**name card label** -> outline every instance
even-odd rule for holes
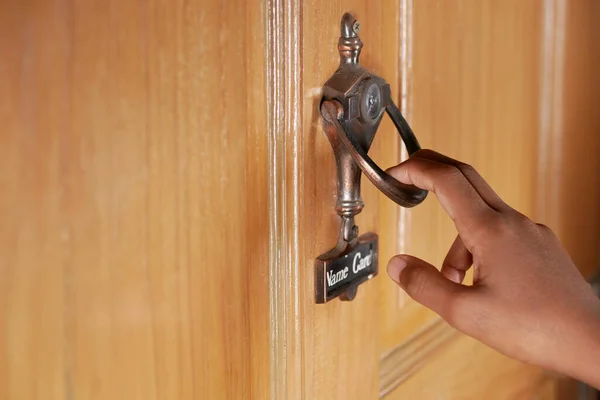
[[[350,300],[355,296],[357,286],[375,276],[378,271],[378,236],[372,233],[368,233],[359,237],[356,244],[347,246],[341,249],[337,248],[319,257],[315,263],[316,271],[315,290],[317,303],[324,303],[341,295],[346,299]]]

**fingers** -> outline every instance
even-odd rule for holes
[[[488,205],[492,208],[498,211],[507,207],[504,202],[474,168],[469,165],[436,152],[428,149],[424,149],[413,154],[413,157],[423,158],[442,163],[452,165],[458,168],[465,177]]]
[[[497,212],[492,208],[488,204],[461,171],[457,166],[420,157],[412,157],[403,163],[388,170],[390,174],[402,183],[414,185],[418,187],[435,193],[442,206],[455,223],[459,233],[468,247],[472,242],[471,238],[474,232],[478,232],[480,228],[485,227],[490,220],[496,217]]]
[[[441,272],[446,278],[456,283],[462,283],[466,273],[473,263],[473,257],[459,236],[457,235],[442,265]]]
[[[415,257],[404,255],[393,257],[388,264],[387,270],[390,277],[406,291],[408,295],[416,301],[432,310],[448,321],[453,320],[456,313],[455,307],[459,299],[463,299],[470,294],[471,287],[464,286],[447,279],[432,265]]]

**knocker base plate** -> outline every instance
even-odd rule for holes
[[[315,263],[315,294],[317,303],[324,303],[338,297],[344,300],[352,300],[356,294],[358,285],[376,276],[378,272],[378,236],[373,233],[365,233],[352,242],[341,241],[334,249],[318,257]]]

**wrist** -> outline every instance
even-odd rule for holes
[[[558,360],[558,370],[576,379],[600,389],[600,301],[593,299],[597,302],[587,315],[574,316],[574,321],[570,323],[568,334],[564,339],[567,346],[565,353],[560,352],[556,355],[563,359]]]

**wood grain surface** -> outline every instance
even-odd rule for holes
[[[436,1],[413,2],[412,17],[412,55],[407,100],[408,118],[423,147],[430,148],[473,165],[506,202],[527,215],[531,215],[536,206],[537,186],[538,150],[542,20],[542,1],[515,2],[479,1],[454,2]],[[405,236],[400,237],[405,251],[440,266],[456,235],[455,226],[432,194],[419,207],[406,211]],[[387,328],[383,330],[382,351],[391,348],[399,339],[410,336],[418,326],[434,315],[408,299],[397,299],[398,294],[392,282],[381,282],[386,304],[397,304],[385,308]],[[402,317],[395,317],[400,309]]]
[[[180,1],[48,1],[2,2],[0,10],[0,117],[3,123],[0,139],[0,399],[116,399],[267,398],[269,387],[268,191],[264,50],[265,14],[260,2]]]
[[[390,398],[558,398],[558,378],[508,359],[455,333],[429,356],[422,357],[418,346],[440,338],[417,337],[435,322],[433,313],[409,300],[385,275],[385,261],[398,252],[409,252],[439,265],[454,236],[454,228],[432,196],[413,210],[401,210],[364,179],[361,190],[366,206],[356,221],[362,233],[372,231],[380,235],[380,276],[360,287],[355,301],[314,304],[314,259],[335,245],[340,224],[335,212],[336,177],[333,153],[321,127],[318,109],[323,82],[337,69],[340,16],[349,10],[359,18],[364,45],[360,63],[390,82],[393,98],[406,115],[422,145],[473,164],[509,204],[556,229],[587,277],[596,270],[600,191],[598,165],[600,114],[596,112],[600,47],[594,28],[600,9],[594,0],[479,1],[475,0],[368,0],[132,1],[0,0],[0,399],[373,399],[379,396],[381,359],[416,342],[401,385],[389,393]],[[399,163],[403,155],[396,131],[386,117],[368,154],[384,168]]]

